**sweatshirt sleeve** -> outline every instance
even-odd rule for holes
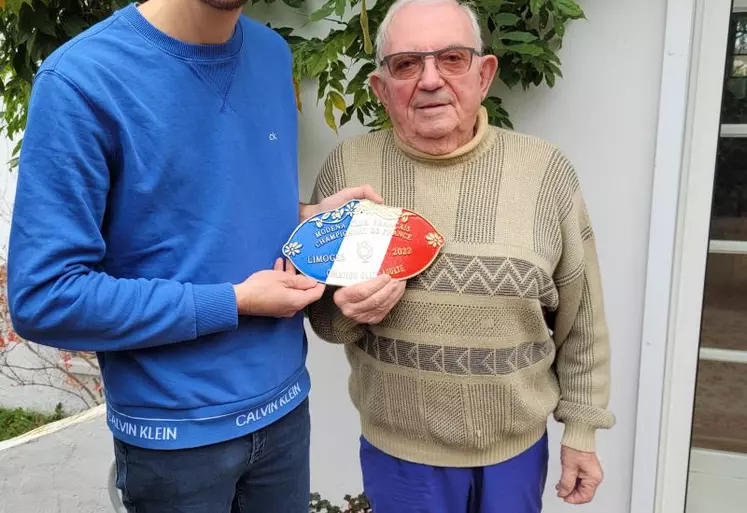
[[[333,295],[336,288],[332,287],[327,287],[322,297],[317,301],[309,305],[306,310],[312,329],[320,338],[330,343],[345,344],[354,343],[361,339],[365,336],[365,328],[354,321],[344,316],[334,301]],[[317,178],[310,202],[314,204],[344,188],[345,184],[342,154],[342,147],[338,146],[326,159]]]
[[[593,229],[576,175],[568,160],[562,159],[560,165],[567,167],[560,175],[566,177],[568,182],[559,186],[557,209],[559,217],[562,253],[554,278],[559,294],[559,305],[554,322],[554,337],[557,349],[556,367],[561,393],[559,404],[553,416],[565,425],[561,444],[577,450],[595,452],[595,430],[611,428],[615,422],[614,416],[607,410],[610,390],[610,352],[608,330],[605,316],[601,278]]]
[[[116,158],[117,151],[107,127],[107,118],[78,87],[56,71],[44,70],[37,75],[29,104],[27,124],[19,162],[19,175],[11,223],[8,259],[8,298],[12,325],[20,336],[37,343],[71,350],[90,351],[130,350],[187,341],[207,334],[237,329],[238,317],[235,295],[231,283],[199,285],[163,279],[122,279],[103,273],[100,265],[107,249],[101,230],[106,211],[110,182],[110,165]]]

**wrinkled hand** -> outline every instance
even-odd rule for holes
[[[287,263],[284,271],[284,260],[279,258],[275,261],[274,269],[260,271],[253,274],[242,283],[234,286],[239,314],[248,315],[278,317],[291,317],[321,297],[325,289],[324,285],[312,279],[297,273],[291,263]]]
[[[371,280],[357,284],[344,287],[336,291],[334,295],[334,301],[346,317],[360,324],[376,324],[382,321],[404,294],[406,285],[405,281],[392,279],[388,274],[383,274]]]
[[[301,213],[301,217],[305,219],[316,215],[321,212],[335,209],[352,200],[357,199],[363,200],[366,199],[378,203],[383,203],[383,199],[378,195],[370,185],[362,185],[362,186],[346,188],[322,200],[318,204],[312,205],[306,205]]]
[[[571,504],[582,504],[590,502],[593,498],[598,487],[603,480],[603,471],[600,463],[595,453],[578,451],[562,445],[561,452],[561,459],[562,473],[559,483],[555,486],[559,497]]]

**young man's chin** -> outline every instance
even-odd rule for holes
[[[224,11],[231,11],[243,8],[247,1],[248,0],[200,0],[204,3],[214,8]]]

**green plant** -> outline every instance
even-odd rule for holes
[[[0,408],[0,441],[6,440],[18,436],[49,423],[63,419],[65,415],[61,404],[58,403],[53,413],[49,414],[17,408],[13,409]]]
[[[30,96],[31,83],[41,61],[51,54],[57,47],[98,21],[109,15],[118,6],[126,4],[126,0],[6,0],[5,8],[0,11],[0,30],[2,37],[0,44],[0,93],[2,97],[3,110],[0,114],[3,122],[2,131],[10,140],[15,139],[24,129],[26,122],[27,107]],[[14,164],[23,139],[19,137],[13,152]]]
[[[334,24],[325,37],[304,38],[298,34],[298,27],[275,27],[291,45],[294,57],[294,75],[297,81],[310,80],[318,82],[318,100],[323,101],[325,121],[334,131],[354,118],[372,130],[389,126],[389,119],[367,85],[368,74],[375,68],[372,37],[393,0],[330,0],[309,14],[307,0],[283,0],[284,4],[307,18],[306,25],[325,22]],[[129,0],[7,0],[7,4],[0,12],[0,27],[3,37],[0,47],[0,87],[4,108],[1,114],[4,124],[0,129],[10,139],[19,138],[13,153],[14,165],[23,139],[19,137],[25,125],[32,79],[41,61],[63,43],[125,4]],[[575,0],[472,0],[483,26],[485,51],[497,55],[500,61],[499,79],[510,88],[520,85],[524,88],[546,84],[551,87],[562,74],[557,53],[562,44],[568,21],[586,17]],[[492,123],[501,126],[513,127],[499,97],[491,95],[484,101]],[[251,4],[272,3],[276,0],[252,0]]]
[[[329,502],[329,501],[321,499],[320,495],[312,492],[310,501],[309,510],[310,513],[372,513],[371,507],[367,499],[362,494],[355,497],[347,494],[344,498],[346,503],[344,509]]]
[[[328,0],[325,4],[309,16],[308,23],[330,21],[335,25],[324,38],[305,39],[296,35],[293,27],[275,28],[291,43],[294,54],[294,74],[298,80],[309,79],[318,81],[318,100],[324,100],[324,114],[327,124],[334,130],[356,117],[360,123],[373,129],[389,127],[389,121],[381,105],[367,86],[367,77],[376,67],[372,37],[393,1],[379,0],[370,8],[364,0]],[[486,52],[498,56],[500,64],[499,79],[510,88],[519,85],[525,88],[545,83],[552,88],[561,74],[559,54],[568,21],[585,17],[583,10],[574,0],[473,0],[473,5],[481,21]],[[484,103],[489,113],[491,124],[513,127],[499,97],[491,94]],[[338,111],[339,121],[334,114]]]

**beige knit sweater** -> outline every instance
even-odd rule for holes
[[[413,210],[432,222],[447,240],[439,256],[424,273],[408,281],[404,297],[379,325],[357,325],[344,317],[332,300],[333,289],[308,309],[311,327],[323,340],[344,345],[351,368],[348,390],[361,418],[362,434],[376,447],[401,459],[438,466],[483,466],[506,460],[526,450],[544,434],[549,415],[566,424],[562,444],[583,451],[595,451],[595,429],[613,427],[615,417],[606,410],[609,396],[609,347],[594,236],[574,168],[554,146],[536,138],[489,126],[483,110],[473,141],[452,154],[435,159],[406,146],[388,130],[345,141],[331,153],[320,172],[313,196],[314,202],[343,188],[369,183],[381,194],[387,204]]]

